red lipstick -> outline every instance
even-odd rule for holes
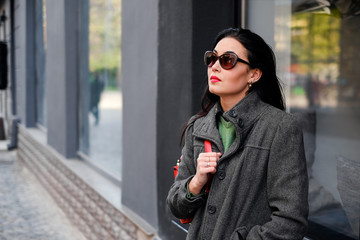
[[[220,82],[221,81],[218,77],[214,76],[212,76],[211,75],[210,80],[212,83]]]

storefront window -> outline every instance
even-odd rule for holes
[[[121,61],[120,43],[121,35],[121,0],[88,0],[88,25],[87,23],[88,36],[86,39],[88,42],[88,54],[86,54],[88,61],[87,74],[84,74],[85,81],[82,85],[82,99],[85,103],[81,104],[82,108],[81,127],[80,150],[92,164],[119,180],[121,179],[121,141],[122,133],[121,129],[122,125],[122,101],[120,71]]]
[[[316,239],[359,239],[360,199],[360,75],[360,0],[350,0],[346,1],[338,0],[278,0],[275,22],[275,52],[279,56],[278,61],[280,75],[284,83],[288,110],[296,115],[303,127],[309,178],[309,194],[310,214],[309,237]]]
[[[36,120],[39,125],[45,127],[46,125],[46,103],[45,98],[46,90],[45,92],[46,86],[45,75],[46,49],[46,45],[47,41],[46,36],[46,0],[35,0],[35,11],[35,68],[36,100]]]

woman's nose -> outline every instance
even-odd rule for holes
[[[212,71],[219,71],[221,68],[220,64],[219,59],[217,59],[213,66],[211,68]]]

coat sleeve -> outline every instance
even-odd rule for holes
[[[196,173],[196,168],[194,160],[193,152],[193,138],[192,134],[193,130],[193,125],[190,125],[187,130],[185,134],[185,144],[182,151],[182,159],[180,163],[177,176],[174,182],[169,191],[167,198],[167,204],[170,209],[172,213],[175,217],[183,219],[188,218],[192,218],[197,210],[204,202],[204,194],[200,194],[192,197],[187,196],[188,191],[187,186],[188,183]]]
[[[294,240],[303,238],[307,231],[308,203],[308,178],[304,148],[302,131],[295,120],[291,115],[287,115],[278,126],[278,128],[272,143],[269,156],[267,182],[267,193],[269,205],[272,212],[270,221],[261,226],[257,225],[250,230],[246,239],[250,240],[261,239]]]

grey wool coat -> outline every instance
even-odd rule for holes
[[[167,203],[174,216],[178,218],[194,218],[188,232],[187,239],[201,239],[216,240],[225,239],[236,240],[240,239],[253,240],[280,240],[284,239],[293,240],[302,239],[307,230],[308,200],[308,179],[304,149],[302,131],[293,116],[261,101],[256,93],[250,93],[230,110],[223,113],[223,117],[234,124],[236,129],[236,138],[225,154],[217,125],[216,114],[221,114],[219,104],[215,105],[207,115],[197,120],[189,126],[185,134],[185,142],[178,174],[168,194]],[[198,195],[187,198],[187,184],[196,173],[197,158],[200,153],[204,151],[204,140],[211,140],[213,151],[223,153],[218,163],[217,172],[214,174],[209,194],[202,193]]]

